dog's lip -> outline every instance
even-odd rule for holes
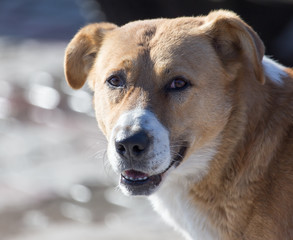
[[[121,176],[126,180],[135,182],[133,181],[144,181],[148,179],[149,177],[149,175],[143,172],[131,169],[129,170],[123,171],[121,174]]]
[[[158,186],[161,182],[164,176],[172,166],[177,167],[178,167],[181,162],[185,156],[187,149],[186,145],[185,147],[181,147],[179,151],[176,155],[173,160],[167,168],[162,172],[158,174],[150,175],[144,172],[137,170],[133,169],[129,169],[125,170],[121,173],[120,182],[123,186],[124,185],[134,189],[133,194],[136,194],[135,189],[137,190],[145,186],[146,188],[151,187],[149,188],[154,188]],[[147,195],[149,194],[145,194],[143,195]]]
[[[158,174],[150,175],[146,173],[132,169],[124,171],[121,173],[121,177],[124,182],[126,182],[126,181],[131,184],[137,183],[138,184],[142,184],[150,179],[155,178],[161,178],[165,172],[166,173],[176,162],[177,161],[172,161],[170,165],[162,172]]]

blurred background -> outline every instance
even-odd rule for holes
[[[78,91],[71,90],[66,84],[63,73],[63,57],[65,47],[78,29],[90,22],[109,21],[121,25],[131,20],[161,17],[171,17],[206,14],[211,10],[222,8],[234,10],[258,32],[266,46],[266,53],[286,65],[293,66],[293,0],[237,0],[113,0],[0,0],[0,7],[0,226],[0,240],[63,240],[126,239],[130,240],[145,239],[183,239],[161,221],[144,198],[125,198],[116,187],[117,178],[107,163],[105,155],[106,141],[97,128],[91,104],[92,94],[86,86]]]

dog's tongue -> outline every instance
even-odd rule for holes
[[[132,180],[146,180],[149,176],[145,173],[139,171],[133,170],[127,170],[123,172],[123,176],[127,179]]]

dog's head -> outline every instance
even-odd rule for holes
[[[81,88],[87,79],[94,92],[94,105],[99,126],[108,140],[108,158],[115,171],[121,175],[120,185],[126,194],[148,195],[154,192],[169,173],[183,165],[190,154],[210,146],[215,146],[233,111],[233,104],[237,99],[232,86],[242,84],[237,80],[241,74],[251,81],[263,83],[264,79],[261,62],[264,52],[263,44],[255,32],[233,13],[226,11],[215,11],[205,17],[149,20],[132,22],[121,27],[109,23],[91,24],[80,30],[67,47],[65,57],[65,73],[68,84],[75,89]],[[194,175],[205,171],[210,159],[204,158],[205,163],[194,162],[196,170],[189,171]]]

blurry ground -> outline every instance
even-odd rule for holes
[[[66,85],[63,74],[63,55],[66,42],[25,40],[17,41],[1,36],[0,41],[0,194],[0,240],[69,240],[125,239],[129,240],[146,239],[156,240],[181,238],[163,223],[158,215],[154,213],[146,199],[124,197],[115,186],[117,180],[107,163],[105,156],[106,141],[99,131],[93,115],[91,103],[91,94],[86,87],[79,91],[73,91]]]
[[[167,227],[153,211],[145,198],[125,198],[116,187],[117,180],[105,158],[106,141],[98,129],[91,106],[92,98],[91,93],[86,87],[79,91],[72,91],[65,82],[63,71],[63,56],[66,45],[77,30],[88,22],[103,20],[104,16],[94,0],[25,0],[0,0],[0,7],[0,240],[95,240],[180,239],[173,230]]]

